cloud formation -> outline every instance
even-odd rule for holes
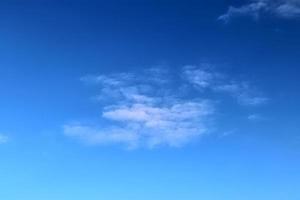
[[[183,70],[183,77],[189,82],[193,85],[200,90],[204,89],[208,89],[214,92],[218,93],[222,93],[226,95],[229,95],[235,99],[239,104],[249,106],[257,106],[265,103],[269,100],[262,95],[259,95],[257,91],[248,83],[244,81],[238,81],[233,79],[227,75],[214,71],[211,67],[205,68],[199,68],[195,66],[186,66]]]
[[[64,125],[64,134],[89,144],[109,145],[114,144],[121,144],[129,148],[165,146],[179,147],[192,141],[205,134],[210,133],[211,129],[210,125],[216,110],[215,101],[222,99],[223,95],[234,97],[241,105],[251,106],[255,106],[263,103],[265,99],[251,93],[250,86],[235,82],[226,75],[213,70],[209,65],[204,64],[200,66],[186,66],[181,69],[179,73],[174,70],[173,71],[162,68],[153,68],[137,72],[123,73],[119,73],[95,76],[91,75],[82,77],[80,80],[89,85],[93,85],[99,88],[99,93],[96,97],[97,101],[102,105],[102,109],[100,119],[101,122],[97,125],[89,125],[80,123]],[[218,99],[207,98],[207,92],[212,92],[219,96]]]
[[[213,113],[213,111],[210,104],[206,102],[189,102],[179,103],[161,105],[152,105],[145,103],[134,103],[126,105],[113,106],[102,113],[102,117],[113,121],[118,122],[118,126],[112,126],[106,129],[83,126],[72,126],[68,125],[64,127],[66,135],[79,137],[86,142],[93,144],[105,144],[118,143],[127,145],[130,148],[134,148],[142,146],[146,146],[150,148],[159,145],[180,146],[184,144],[189,140],[206,132],[205,123],[206,117]]]
[[[244,16],[249,16],[255,19],[259,19],[262,15],[266,15],[273,16],[280,18],[287,19],[300,18],[300,0],[250,0],[249,3],[238,7],[230,6],[225,14],[221,15],[218,19],[223,21],[227,24],[232,18]]]

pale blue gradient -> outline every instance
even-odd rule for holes
[[[255,20],[246,17],[236,18],[226,25],[217,18],[226,12],[232,2],[222,1],[134,1],[108,1],[4,0],[0,2],[0,135],[8,137],[7,142],[0,142],[0,199],[11,200],[79,200],[83,199],[94,200],[142,200],[165,199],[179,200],[183,199],[196,200],[267,200],[296,200],[300,199],[299,187],[300,173],[300,138],[299,131],[300,118],[299,114],[300,106],[299,82],[300,32],[299,19],[285,19],[268,16]],[[185,65],[201,65],[201,63],[210,63],[236,80],[248,81],[270,99],[266,104],[258,107],[239,106],[229,96],[217,102],[211,133],[179,148],[165,146],[152,149],[142,148],[127,150],[118,145],[87,145],[66,136],[63,132],[63,125],[73,122],[92,123],[98,120],[101,115],[101,105],[93,100],[93,96],[97,94],[98,88],[85,85],[80,80],[82,76],[135,71],[157,66],[178,71]],[[258,115],[263,117],[259,120],[249,120],[249,115]]]

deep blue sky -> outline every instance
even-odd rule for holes
[[[119,0],[109,1],[3,0],[0,4],[0,100],[0,199],[11,200],[20,199],[41,200],[117,199],[140,200],[156,199],[255,200],[296,200],[300,199],[299,187],[300,171],[300,118],[299,69],[300,55],[300,6],[298,1],[283,0],[274,5],[270,0],[241,1],[214,0],[206,1],[131,1]]]

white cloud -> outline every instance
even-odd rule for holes
[[[115,74],[108,76],[104,75],[94,76],[90,75],[82,77],[80,80],[86,83],[91,84],[104,84],[108,86],[119,86],[126,82],[126,81],[131,80],[133,75],[129,73],[117,73],[119,74]]]
[[[228,75],[213,71],[213,70],[200,67],[195,67],[188,66],[183,69],[183,74],[185,79],[201,90],[206,89],[210,90],[214,92],[218,92],[228,94],[234,98],[242,105],[255,106],[263,104],[267,102],[268,98],[264,97],[263,95],[259,95],[259,92],[255,91],[255,89],[245,82],[239,82],[229,77]]]
[[[248,118],[247,116],[248,120],[253,121],[261,121],[265,119],[264,117],[259,114],[250,114],[249,116],[248,114]]]
[[[240,104],[244,105],[255,106],[261,105],[266,103],[270,100],[269,99],[265,97],[255,96],[250,96],[247,94],[242,94],[239,96],[237,96],[238,100],[240,103]]]
[[[282,3],[278,4],[274,11],[274,12],[277,16],[289,19],[292,18],[299,18],[300,16],[300,1],[298,0],[285,0],[287,1],[282,1]]]
[[[185,66],[183,70],[183,77],[187,80],[192,83],[196,86],[200,88],[207,88],[212,86],[217,78],[218,78],[218,74],[211,71],[209,67],[207,66],[203,67],[203,66],[200,68],[196,66]]]
[[[185,102],[183,103],[179,103],[168,106],[170,107],[164,106],[156,106],[138,103],[132,104],[130,107],[126,106],[111,108],[103,113],[103,117],[114,120],[119,121],[139,122],[143,122],[147,126],[168,125],[169,123],[181,121],[186,120],[190,120],[211,113],[211,110],[207,104],[203,102]]]
[[[279,18],[289,19],[296,18],[300,18],[300,1],[298,0],[253,0],[246,4],[239,7],[230,6],[225,14],[221,15],[218,19],[223,21],[227,24],[232,18],[236,17],[245,16],[249,16],[254,18],[257,19],[262,15],[268,15],[275,16]]]
[[[85,76],[81,80],[86,83],[93,84],[99,88],[99,93],[97,98],[102,107],[102,110],[98,124],[94,125],[80,123],[76,124],[65,124],[64,129],[65,135],[75,138],[88,144],[97,145],[105,145],[120,144],[130,148],[136,148],[141,147],[152,148],[158,146],[167,146],[176,147],[181,146],[195,140],[201,136],[210,133],[212,129],[211,125],[214,117],[216,108],[214,102],[222,100],[224,95],[231,96],[235,98],[240,104],[247,105],[259,105],[264,101],[264,97],[256,96],[249,85],[234,81],[227,75],[219,72],[209,65],[205,64],[200,66],[184,66],[179,74],[175,71],[171,71],[153,68],[142,71],[129,73],[120,73],[96,76]],[[215,94],[216,98],[210,98],[205,94],[208,91]],[[184,93],[182,88],[185,88]]]
[[[220,136],[220,138],[231,136],[231,135],[236,134],[237,130],[238,129],[234,129],[232,130],[224,131]]]
[[[138,136],[134,129],[130,129],[114,127],[110,127],[105,129],[101,128],[96,127],[98,126],[78,125],[73,125],[69,124],[64,126],[64,132],[67,136],[76,138],[85,142],[92,145],[103,145],[118,144],[122,144],[128,147],[129,148],[133,148],[137,146],[138,140]]]
[[[133,104],[129,106],[123,106],[108,108],[108,110],[103,113],[103,117],[113,121],[118,122],[118,126],[111,127],[105,129],[88,126],[68,125],[65,126],[65,133],[69,136],[77,137],[91,144],[96,144],[119,143],[127,145],[130,148],[145,146],[151,148],[159,145],[180,146],[184,144],[190,140],[207,132],[206,125],[207,117],[213,113],[213,109],[209,102],[187,102],[170,105],[159,105],[153,106],[145,104]]]
[[[219,85],[218,85],[214,88],[213,88],[215,91],[224,92],[229,94],[238,101],[241,105],[256,106],[264,104],[268,101],[268,98],[265,97],[261,95],[255,94],[259,92],[257,92],[253,91],[255,90],[251,88],[249,84],[245,83],[234,83],[226,84],[228,83],[223,83]]]
[[[7,143],[9,139],[8,136],[4,135],[5,134],[0,134],[0,144],[2,144]]]

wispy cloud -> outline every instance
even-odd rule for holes
[[[214,87],[218,80],[222,79],[223,77],[222,75],[217,72],[213,70],[212,66],[208,64],[204,64],[200,67],[191,65],[183,67],[183,72],[182,74],[183,78],[184,78],[195,86],[201,89]]]
[[[132,130],[125,127],[116,127],[100,128],[96,126],[86,125],[72,124],[68,124],[70,125],[64,125],[64,132],[67,136],[76,138],[86,143],[93,145],[100,145],[121,144],[125,145],[129,148],[134,148],[136,147],[138,142],[139,142],[137,137],[138,135]]]
[[[3,134],[0,134],[0,144],[2,144],[7,143],[9,139],[7,135]]]
[[[201,98],[186,99],[179,97],[176,89],[171,89],[171,85],[175,82],[168,74],[168,71],[156,68],[152,68],[141,72],[128,74],[121,73],[115,74],[96,76],[84,76],[81,80],[85,82],[96,84],[100,87],[100,94],[97,96],[99,101],[103,104],[102,119],[110,121],[114,125],[106,128],[98,128],[94,126],[78,125],[66,125],[64,128],[66,134],[80,139],[90,144],[104,144],[119,143],[127,145],[130,148],[145,146],[151,148],[159,145],[180,146],[194,138],[208,132],[207,125],[210,117],[214,112],[214,107],[211,101]]]
[[[247,116],[248,120],[253,121],[262,121],[266,119],[261,115],[259,114],[250,114],[249,116],[248,114],[248,118]]]
[[[81,123],[64,125],[64,131],[65,135],[78,139],[88,144],[100,145],[119,144],[125,145],[128,148],[167,146],[177,147],[188,143],[203,135],[211,132],[211,123],[216,111],[215,101],[221,100],[224,94],[234,97],[246,105],[256,105],[261,104],[264,100],[254,95],[250,94],[250,86],[245,87],[240,83],[237,82],[233,85],[229,86],[227,81],[231,81],[228,75],[218,72],[206,64],[199,66],[189,66],[183,67],[180,73],[170,70],[166,70],[159,68],[153,68],[136,72],[108,74],[109,75],[87,76],[80,79],[84,82],[99,87],[99,93],[96,98],[102,106],[101,115],[99,125],[89,125]],[[206,90],[215,93],[218,97],[217,99],[209,98],[205,95]],[[188,89],[184,92],[182,88]]]
[[[241,105],[256,106],[264,104],[268,101],[268,98],[258,94],[253,88],[251,88],[249,84],[245,83],[238,83],[234,82],[236,83],[232,83],[226,84],[226,83],[219,85],[218,85],[214,88],[213,88],[215,91],[222,92],[229,94],[238,101]]]
[[[250,84],[244,81],[238,81],[227,75],[223,73],[217,72],[211,68],[200,68],[196,66],[188,66],[183,69],[184,78],[192,84],[197,88],[202,89],[200,90],[207,89],[216,92],[223,93],[231,96],[237,100],[241,105],[255,106],[263,104],[267,102],[269,98],[263,97],[265,96],[258,94],[261,92],[256,91]]]
[[[103,118],[118,122],[118,126],[113,126],[105,129],[99,128],[76,125],[75,126],[69,125],[65,126],[65,133],[70,136],[78,137],[91,144],[96,144],[119,143],[124,144],[131,148],[146,146],[150,148],[160,145],[179,146],[183,145],[191,139],[201,135],[207,131],[205,121],[207,120],[206,117],[212,114],[213,110],[211,106],[208,102],[183,102],[185,103],[180,103],[161,105],[150,105],[146,103],[136,103],[125,106],[123,105],[110,107],[102,114]]]
[[[300,1],[298,0],[249,0],[249,3],[238,7],[232,6],[230,6],[225,14],[221,15],[218,19],[223,21],[227,24],[231,19],[235,17],[248,16],[252,17],[255,19],[259,19],[260,16],[265,15],[275,16],[275,17],[287,19],[298,18],[300,18]]]

